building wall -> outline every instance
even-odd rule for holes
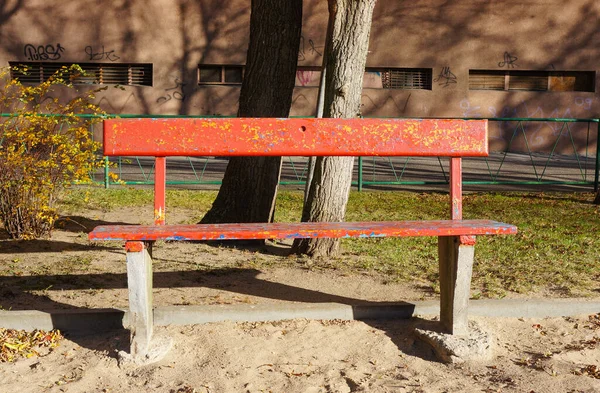
[[[387,105],[381,105],[381,99],[365,112],[376,114],[391,111],[410,116],[521,117],[584,117],[597,116],[600,112],[600,102],[596,93],[479,91],[468,89],[468,69],[561,70],[577,70],[598,71],[600,67],[600,46],[596,45],[600,36],[600,2],[581,0],[568,2],[553,0],[498,1],[476,0],[429,0],[417,2],[379,2],[377,16],[373,25],[372,54],[368,64],[383,64],[433,68],[433,76],[439,78],[431,90],[416,96],[407,90],[395,95],[393,101],[386,97]],[[455,83],[447,84],[442,72],[449,69],[456,77]]]
[[[469,91],[469,69],[486,69],[600,71],[600,3],[595,0],[526,0],[522,1],[456,0],[379,0],[376,4],[367,67],[419,67],[432,69],[433,83],[431,90],[408,90],[364,88],[362,100],[362,112],[364,116],[457,117],[564,117],[587,118],[600,116],[600,100],[596,92]],[[8,65],[8,61],[31,61],[48,54],[46,61],[153,63],[153,87],[126,86],[124,90],[110,89],[99,96],[98,101],[109,113],[125,113],[231,115],[236,114],[239,86],[198,86],[198,64],[244,65],[249,31],[249,0],[87,0],[67,1],[45,0],[6,0],[0,6],[0,65]],[[302,39],[299,57],[299,66],[317,66],[321,64],[327,15],[326,0],[305,0]],[[293,115],[312,115],[315,111],[317,87],[302,87],[300,82],[294,94]],[[304,80],[311,71],[300,71],[299,80]],[[595,91],[600,87],[596,76]]]

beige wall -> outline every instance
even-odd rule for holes
[[[38,0],[8,0],[0,11],[0,65],[7,65],[9,61],[28,61],[30,56],[25,49],[29,43],[36,47],[50,45],[56,48],[58,44],[64,48],[56,62],[89,62],[154,63],[154,83],[152,87],[125,87],[124,91],[112,89],[100,96],[99,103],[110,113],[194,114],[235,113],[239,88],[204,89],[197,86],[197,64],[202,63],[244,64],[248,34],[249,2],[224,0],[82,0],[60,1]],[[181,92],[182,100],[172,97],[175,91]]]
[[[468,91],[468,69],[500,69],[506,52],[517,58],[514,70],[587,70],[596,71],[600,69],[600,31],[597,27],[600,21],[600,2],[581,0],[568,2],[559,0],[499,1],[477,0],[430,0],[416,2],[383,1],[378,3],[377,16],[374,20],[369,65],[383,65],[433,68],[434,78],[447,66],[457,78],[457,83],[446,87],[434,82],[432,91],[416,94],[406,91],[380,99],[373,106],[364,100],[366,113],[382,114],[394,110],[398,115],[417,116],[515,117],[597,117],[600,113],[600,102],[596,93],[583,93]]]
[[[597,93],[468,91],[468,70],[473,68],[500,69],[506,52],[515,59],[514,64],[518,70],[577,70],[600,71],[600,2],[593,0],[564,1],[558,0],[491,1],[487,0],[379,0],[376,7],[367,66],[418,67],[432,68],[435,79],[447,66],[456,77],[456,83],[445,86],[442,80],[434,82],[432,90],[364,89],[361,109],[365,116],[550,117],[600,117],[600,101]],[[239,87],[225,86],[197,87],[197,64],[244,64],[248,36],[249,0],[80,0],[74,1],[28,0],[6,0],[0,6],[0,64],[7,65],[9,61],[28,61],[27,45],[62,47],[58,61],[71,62],[104,61],[154,63],[154,85],[150,87],[126,87],[124,91],[113,89],[99,97],[99,103],[108,111],[114,113],[191,114],[236,114]],[[298,65],[320,65],[327,13],[325,0],[305,0],[302,43]],[[314,114],[316,87],[298,87],[294,95],[293,116]],[[173,99],[175,90],[182,94]]]

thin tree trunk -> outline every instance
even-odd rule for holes
[[[251,6],[250,37],[244,79],[241,88],[238,117],[288,117],[291,106],[299,48],[302,18],[302,0],[252,0]],[[201,223],[252,222],[268,222],[272,220],[281,167],[281,157],[232,157],[229,161],[219,192],[211,208],[202,219]]]
[[[360,116],[360,106],[363,77],[366,62],[373,9],[377,0],[329,0],[329,11],[333,21],[331,30],[328,34],[327,60],[324,117],[339,118],[352,118]],[[304,206],[302,221],[344,221],[345,214],[351,183],[354,157],[318,157],[315,162],[314,174],[307,201]],[[294,242],[293,251],[299,253],[305,253],[312,256],[334,256],[339,248],[339,239],[298,239]]]
[[[328,21],[324,51],[324,55],[322,60],[321,73],[319,83],[319,88],[317,101],[316,114],[316,118],[323,118],[324,108],[324,103],[326,80],[326,69],[327,65],[328,41],[334,20],[334,14],[330,13]],[[304,192],[304,197],[303,201],[305,205],[307,202],[311,184],[313,180],[316,156],[310,156],[307,165],[307,174]]]

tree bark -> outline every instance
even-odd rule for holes
[[[324,108],[324,101],[326,81],[326,76],[327,58],[329,39],[330,34],[334,20],[334,14],[330,13],[327,27],[324,54],[322,61],[321,72],[319,83],[319,87],[317,100],[316,115],[317,118],[323,118]],[[316,157],[312,156],[308,158],[307,169],[307,173],[305,185],[303,201],[305,205],[307,202],[311,184],[313,179]]]
[[[238,117],[288,117],[291,106],[300,41],[302,18],[302,0],[252,0],[251,7],[250,33],[245,72],[240,95]],[[219,192],[211,208],[202,219],[200,223],[255,222],[268,222],[272,221],[281,167],[281,157],[233,157],[229,160]]]
[[[324,108],[324,117],[337,118],[352,118],[360,116],[361,91],[370,35],[373,9],[377,0],[329,0],[329,10],[332,21],[327,40],[327,60]],[[303,211],[302,221],[344,221],[345,214],[351,183],[354,157],[317,157],[315,164],[313,179]],[[339,239],[297,239],[294,243],[293,252],[307,254],[311,256],[334,256],[339,250]]]

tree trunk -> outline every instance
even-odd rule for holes
[[[361,93],[372,19],[372,15],[376,0],[329,0],[329,10],[332,23],[327,39],[327,57],[326,82],[324,106],[324,117],[337,118],[352,118],[360,116]],[[351,183],[354,157],[317,157],[315,164],[313,179],[303,211],[302,221],[344,221],[345,214]],[[337,253],[339,246],[339,239],[298,239],[294,242],[293,251],[299,253],[305,253],[312,256],[332,256]]]
[[[245,72],[240,95],[238,117],[288,117],[291,106],[300,41],[302,18],[302,0],[252,0],[251,7],[250,34]],[[281,166],[281,157],[232,157],[229,161],[219,192],[211,208],[202,219],[201,223],[254,222],[268,222],[272,220]]]
[[[330,13],[327,27],[324,54],[322,61],[321,72],[319,83],[319,87],[317,100],[316,115],[317,118],[323,118],[324,108],[324,101],[326,81],[326,74],[328,46],[330,33],[332,29],[332,25],[334,21],[334,14]],[[307,202],[311,184],[313,179],[316,157],[311,156],[308,160],[307,167],[307,173],[305,185],[303,203],[306,204]]]

